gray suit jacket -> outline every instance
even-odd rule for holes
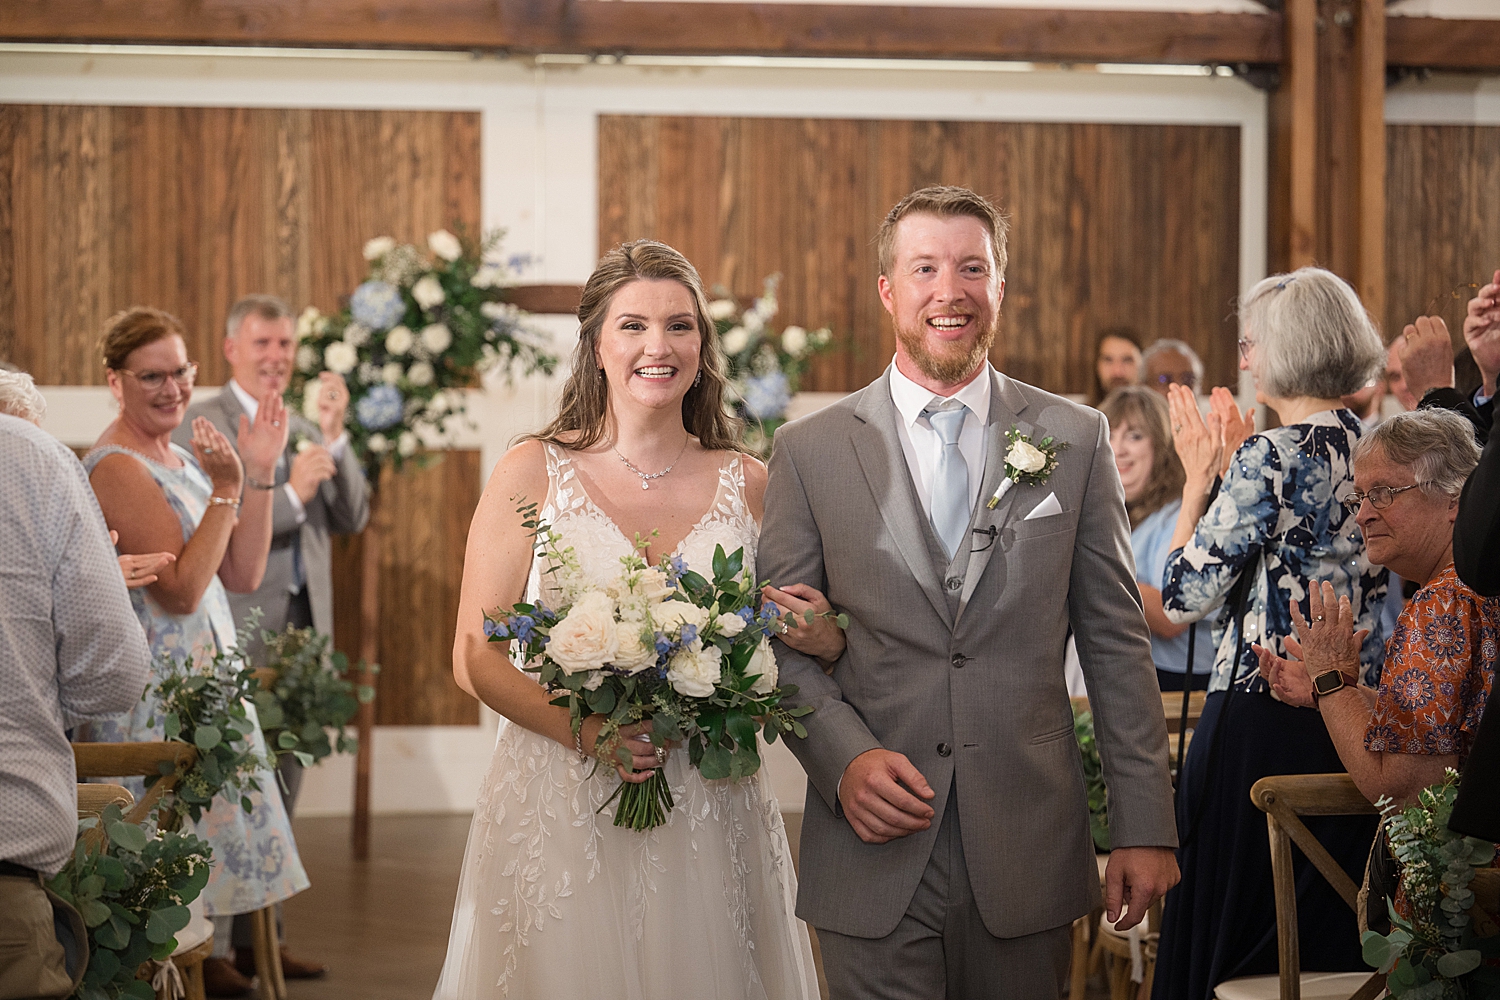
[[[939,826],[881,845],[865,844],[843,817],[836,793],[843,771],[856,755],[879,746],[906,755],[933,786],[939,819],[951,789],[955,791],[965,857],[976,902],[991,935],[1016,937],[1063,925],[1098,905],[1100,896],[1081,765],[1064,677],[1064,648],[1070,622],[1090,692],[1109,796],[1111,838],[1115,846],[1177,845],[1164,720],[1133,565],[1124,497],[1100,413],[1008,378],[993,369],[984,481],[971,529],[998,528],[994,541],[974,534],[967,568],[954,573],[931,556],[937,546],[903,456],[887,375],[836,404],[781,428],[776,435],[758,557],[759,575],[778,585],[801,581],[818,587],[850,618],[846,652],[827,676],[817,662],[777,643],[782,682],[800,686],[795,702],[811,705],[806,739],[787,741],[810,777],[802,830],[798,915],[816,927],[863,938],[885,937],[902,919],[927,863]],[[1014,486],[994,511],[985,505],[1004,477],[1005,432],[1014,425],[1037,441],[1049,434],[1069,445],[1045,486]],[[1056,493],[1062,513],[1024,519],[1050,493]]]
[[[368,490],[362,468],[351,447],[338,462],[338,474],[322,484],[305,507],[306,519],[299,527],[295,510],[284,488],[295,454],[294,443],[298,436],[323,444],[320,428],[289,407],[291,429],[287,449],[275,471],[273,502],[273,535],[265,574],[261,586],[251,594],[228,593],[237,626],[242,626],[250,609],[259,607],[263,613],[261,628],[278,631],[285,626],[295,577],[294,544],[299,541],[314,626],[320,633],[333,634],[333,616],[330,533],[356,533],[364,528],[369,516]],[[233,391],[227,385],[214,399],[191,404],[181,425],[173,436],[176,443],[190,449],[192,419],[205,415],[233,444],[237,439],[239,420],[244,411]]]

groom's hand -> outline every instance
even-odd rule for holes
[[[925,801],[933,798],[935,794],[924,777],[903,754],[877,748],[862,753],[849,763],[843,775],[838,793],[846,818],[859,837],[867,843],[882,844],[929,828],[935,812]]]
[[[1106,917],[1119,931],[1125,931],[1140,923],[1152,904],[1181,880],[1174,849],[1163,847],[1129,847],[1115,849],[1110,853],[1105,876]]]

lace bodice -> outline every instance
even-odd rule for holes
[[[549,483],[547,499],[541,511],[542,518],[576,551],[583,574],[601,589],[620,572],[620,558],[631,554],[632,542],[608,515],[595,503],[582,485],[569,452],[550,443],[544,443]],[[712,504],[670,555],[681,556],[690,568],[710,577],[715,545],[723,545],[727,554],[743,547],[746,566],[753,576],[759,529],[745,501],[743,457],[734,453],[720,466],[718,486]],[[529,601],[539,596],[547,603],[556,605],[556,593],[542,577],[539,559],[533,565],[527,593]]]

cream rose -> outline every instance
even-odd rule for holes
[[[709,317],[715,321],[730,319],[738,312],[738,304],[732,299],[717,299],[709,302]]]
[[[546,652],[565,673],[571,674],[601,668],[618,654],[620,642],[619,630],[614,619],[614,602],[606,593],[591,590],[578,598],[566,616],[552,628]]]
[[[358,354],[354,347],[342,341],[335,341],[325,348],[323,356],[324,365],[328,369],[339,374],[346,374],[354,369],[358,362]]]
[[[721,653],[717,647],[711,646],[704,648],[701,642],[696,640],[691,645],[682,649],[669,661],[667,675],[669,681],[674,689],[685,696],[702,698],[711,696],[721,675]]]
[[[640,628],[633,630],[621,627],[618,631],[619,640],[618,650],[610,662],[616,667],[633,674],[655,664],[657,653],[653,642],[643,640]]]
[[[808,348],[808,335],[805,329],[799,326],[789,326],[782,332],[781,341],[783,350],[794,357],[800,357]]]
[[[398,438],[397,445],[397,451],[403,457],[409,457],[417,451],[419,446],[419,440],[413,432],[407,431],[401,434]]]
[[[705,625],[708,619],[708,611],[687,601],[665,601],[652,609],[652,618],[660,631],[670,632],[682,625],[691,625],[700,629]]]
[[[431,233],[428,238],[428,244],[433,253],[444,260],[451,262],[457,260],[462,254],[462,245],[455,235],[444,229]]]
[[[1016,441],[1005,456],[1005,463],[1023,473],[1037,473],[1046,465],[1047,459],[1044,453],[1026,441]]]
[[[451,332],[445,324],[430,324],[421,331],[420,340],[423,347],[431,354],[439,354],[446,350],[452,343],[452,337]]]
[[[381,454],[385,452],[389,446],[388,440],[383,434],[375,433],[366,442],[367,447],[372,453]]]
[[[416,282],[411,289],[412,296],[423,309],[431,309],[445,301],[445,293],[439,281],[435,275],[430,273],[425,275]]]
[[[744,326],[736,326],[727,331],[721,340],[721,346],[726,355],[738,355],[747,347],[750,339],[750,334]]]
[[[414,386],[423,387],[432,384],[434,377],[434,370],[431,364],[424,361],[418,361],[411,365],[407,372],[408,381]]]
[[[394,385],[398,383],[404,374],[404,370],[400,364],[396,362],[388,362],[380,368],[380,380],[384,383],[390,385]]]
[[[775,656],[769,640],[763,639],[752,655],[745,669],[746,676],[760,675],[752,685],[750,690],[757,695],[768,695],[776,687],[779,671]]]
[[[745,629],[745,620],[737,614],[724,613],[717,616],[715,622],[721,635],[731,638],[740,634]]]
[[[388,236],[380,236],[368,240],[363,247],[363,257],[368,261],[374,261],[394,249],[396,245],[394,239]]]
[[[319,364],[320,356],[316,348],[310,345],[304,344],[297,349],[296,356],[297,366],[301,371],[308,372],[316,370]]]
[[[398,356],[406,354],[412,347],[415,341],[415,337],[410,329],[403,325],[398,325],[390,330],[386,335],[384,345],[387,352]]]

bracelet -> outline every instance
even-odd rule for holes
[[[274,483],[263,483],[253,477],[246,475],[246,484],[253,489],[266,490],[271,490],[275,488]]]
[[[581,764],[588,762],[588,757],[583,748],[581,733],[581,726],[579,731],[575,733],[575,747],[580,759]]]
[[[229,506],[233,508],[237,511],[240,508],[241,502],[240,498],[234,498],[215,496],[211,496],[209,502],[209,507],[218,506]]]

